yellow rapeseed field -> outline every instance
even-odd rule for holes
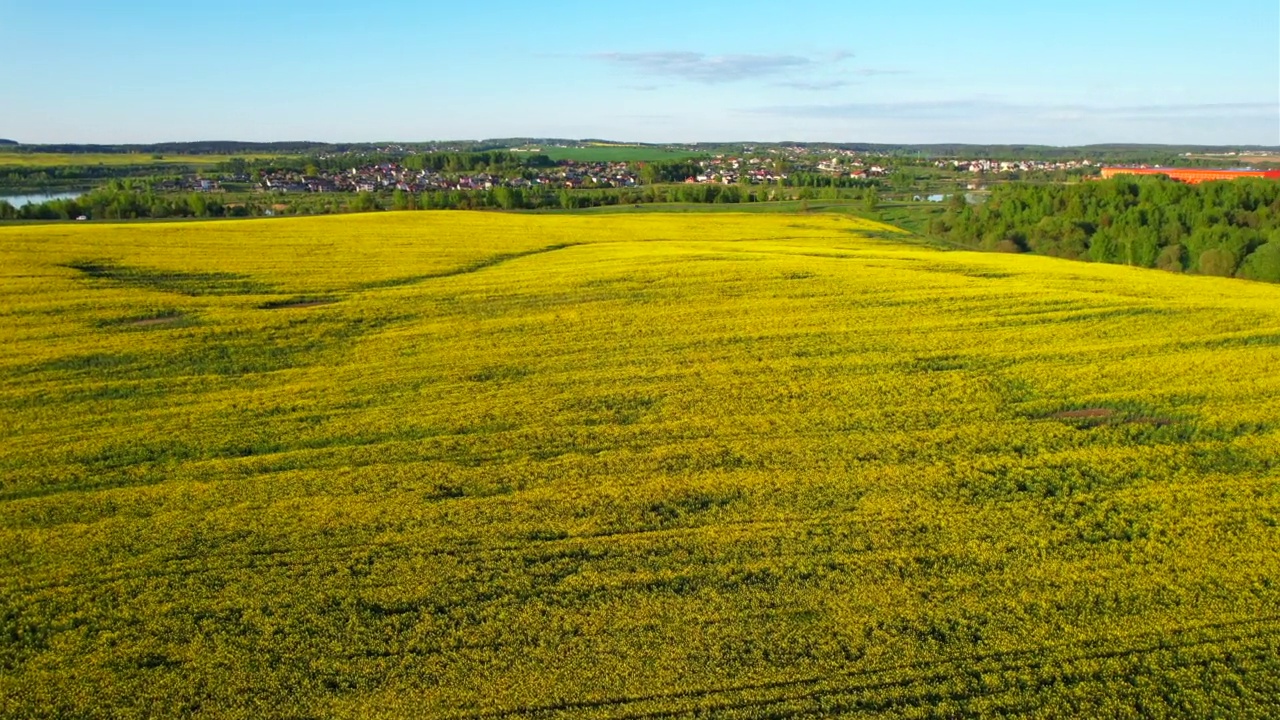
[[[877,224],[827,215],[661,214],[599,216],[414,213],[210,223],[0,227],[0,717],[458,718],[1107,717],[1276,717],[1280,706],[1280,287],[1034,257],[937,251]]]

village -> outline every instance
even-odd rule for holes
[[[645,180],[644,162],[588,162],[564,160],[552,168],[528,168],[515,172],[468,172],[452,173],[412,169],[399,162],[382,162],[336,171],[299,172],[295,170],[277,169],[235,179],[254,182],[256,190],[264,192],[297,193],[407,192],[489,190],[498,187],[517,189],[556,189],[628,188],[659,182],[763,185],[786,184],[793,172],[812,172],[859,179],[882,177],[892,172],[886,164],[864,163],[860,160],[842,161],[815,157],[802,153],[790,153],[783,159],[765,156],[718,156],[689,160],[689,172],[677,177]],[[218,191],[218,181],[183,179],[183,190]]]
[[[286,170],[263,173],[258,180],[258,188],[263,191],[292,193],[361,192],[388,192],[397,190],[414,193],[447,190],[488,190],[496,187],[535,188],[631,187],[640,184],[639,175],[626,163],[576,163],[568,161],[549,171],[524,170],[519,174],[503,174],[492,172],[450,173],[410,169],[399,163],[389,162],[366,165],[341,171],[319,172],[310,175]]]
[[[986,158],[936,160],[923,163],[911,158],[895,158],[843,150],[814,151],[802,146],[787,146],[758,151],[746,146],[742,154],[720,154],[659,163],[663,173],[646,172],[647,163],[562,160],[549,167],[525,167],[516,169],[455,172],[415,169],[406,160],[360,163],[358,155],[350,156],[357,166],[338,169],[271,167],[238,174],[202,174],[168,178],[155,182],[157,192],[223,192],[228,185],[263,193],[284,194],[321,193],[370,193],[492,190],[499,187],[524,190],[545,190],[625,188],[656,184],[790,185],[796,174],[863,181],[886,178],[904,165],[923,165],[954,173],[980,175],[1060,171],[1091,172],[1098,166],[1087,159],[1050,161],[1038,160],[1003,161]]]
[[[1092,169],[1095,165],[1089,160],[1048,161],[1034,160],[1000,161],[988,159],[978,159],[966,160],[955,159],[951,160],[940,160],[935,163],[935,167],[976,174],[995,173],[1075,171]]]

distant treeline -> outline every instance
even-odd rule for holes
[[[333,143],[313,141],[250,142],[232,141],[169,142],[146,144],[25,144],[0,141],[11,152],[75,154],[140,154],[211,155],[269,155],[273,154],[314,155],[349,153],[376,153],[387,147],[401,148],[405,151],[422,152],[450,151],[457,152],[474,152],[503,149],[519,145],[524,142],[487,140],[483,141],[463,141],[404,143]]]
[[[220,196],[207,194],[172,195],[155,193],[147,184],[116,180],[78,198],[58,200],[16,207],[0,200],[0,220],[67,220],[81,217],[112,220],[150,218],[211,217],[244,217],[261,214],[272,206],[269,202],[265,205],[223,201]]]
[[[318,171],[335,172],[386,164],[394,164],[413,171],[424,170],[439,173],[472,173],[483,172],[511,177],[535,176],[528,172],[554,167],[559,164],[545,154],[499,150],[458,152],[435,152],[411,154],[361,153],[327,156],[291,157],[276,157],[247,160],[243,158],[232,158],[217,165],[214,171],[232,174],[243,174],[258,171],[290,171],[309,174]],[[641,176],[647,183],[680,182],[704,172],[696,162],[684,160],[641,163]]]
[[[866,183],[868,189],[856,194],[833,187],[823,189],[698,183],[694,184],[648,185],[642,187],[581,190],[566,189],[551,192],[500,187],[484,191],[449,191],[427,192],[414,197],[403,193],[392,194],[390,209],[477,209],[492,208],[512,210],[525,209],[577,209],[606,206],[650,204],[654,203],[725,204],[764,202],[785,199],[837,199],[863,196],[868,192],[875,196],[875,183]]]
[[[818,188],[791,188],[706,184],[655,185],[632,188],[538,190],[501,187],[485,190],[461,190],[379,194],[306,193],[283,196],[253,193],[241,195],[196,193],[182,194],[160,194],[140,182],[116,181],[76,199],[58,200],[16,208],[0,200],[0,220],[71,220],[81,217],[96,220],[243,217],[285,214],[324,214],[386,210],[477,209],[528,210],[580,209],[594,207],[656,203],[752,203],[787,199],[806,200],[828,200],[860,198],[873,208],[879,195],[874,180],[860,191],[834,187]]]
[[[139,164],[137,165],[91,165],[35,166],[29,167],[13,166],[0,168],[0,190],[13,191],[33,190],[32,191],[86,186],[110,179],[153,177],[157,174],[155,165]]]
[[[1157,177],[1122,176],[1110,180],[1067,185],[1006,184],[995,187],[987,203],[974,207],[954,198],[944,216],[931,221],[930,232],[966,245],[1009,251],[1028,251],[1049,255],[1186,272],[1280,282],[1280,182],[1258,179],[1188,185]]]
[[[371,152],[324,156],[294,157],[277,157],[257,159],[232,158],[215,166],[214,172],[237,175],[250,174],[255,172],[288,171],[311,174],[319,172],[336,172],[386,164],[394,164],[407,169],[449,173],[480,172],[509,175],[518,175],[526,169],[553,167],[557,164],[546,155],[503,151],[481,151],[477,152],[438,152],[406,155]]]
[[[377,146],[369,143],[338,144],[304,141],[274,142],[201,141],[197,142],[172,142],[149,144],[44,144],[18,145],[8,150],[12,152],[73,154],[140,154],[222,155],[245,154],[284,154],[375,151]]]

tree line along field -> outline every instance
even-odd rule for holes
[[[836,215],[528,215],[440,212],[181,224],[0,227],[0,717],[458,718],[1107,717],[1275,717],[1280,704],[1280,287],[1030,256],[943,251],[907,243],[890,227]]]

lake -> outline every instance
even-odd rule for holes
[[[71,192],[41,193],[4,196],[0,194],[0,201],[6,202],[15,207],[20,207],[30,204],[38,204],[56,200],[64,200],[75,199],[85,194],[83,191],[69,191]]]

